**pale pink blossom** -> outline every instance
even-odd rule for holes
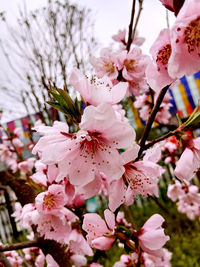
[[[144,37],[140,37],[139,34],[139,33],[136,29],[132,43],[138,46],[140,46],[144,43],[145,39]]]
[[[148,94],[144,93],[144,94],[137,96],[136,95],[136,100],[134,102],[134,106],[138,109],[142,108],[142,107],[148,103]]]
[[[89,81],[88,78],[83,75],[78,69],[74,69],[71,74],[70,77],[70,83],[74,88],[74,89],[78,91],[83,98],[85,102],[90,104],[94,106],[97,106],[102,103],[107,103],[112,105],[117,103],[121,101],[125,95],[127,90],[128,84],[123,82],[117,83],[117,84],[113,86],[112,81],[108,78],[110,77],[104,76],[103,78],[99,79],[95,77]]]
[[[21,213],[20,217],[17,217],[19,223],[23,228],[27,229],[32,230],[31,226],[32,224],[32,214],[34,210],[35,212],[35,205],[31,203],[24,205],[21,211]]]
[[[123,44],[125,48],[126,43],[126,39],[125,41],[126,35],[126,29],[122,30],[119,30],[117,34],[112,36],[112,39]],[[145,39],[146,38],[140,37],[139,38],[139,33],[136,29],[135,33],[132,43],[138,46],[140,46],[144,43]]]
[[[94,57],[91,57],[90,62],[92,64],[95,69],[96,73],[99,78],[102,78],[103,76],[107,76],[112,80],[117,79],[118,76],[117,61],[116,53],[112,52],[112,50],[108,48],[103,48],[100,52],[100,57],[98,58]]]
[[[135,136],[135,132],[131,126],[126,123],[117,120],[114,111],[110,105],[106,104],[102,104],[97,107],[89,106],[85,108],[81,123],[79,124],[80,129],[77,133],[71,134],[64,132],[60,132],[55,135],[45,136],[40,139],[34,148],[33,152],[38,152],[42,154],[42,162],[49,164],[53,164],[57,163],[60,171],[59,177],[62,179],[68,175],[71,184],[79,186],[83,186],[91,182],[95,178],[95,174],[102,171],[108,177],[112,177],[113,180],[120,178],[124,171],[122,161],[117,149],[130,146],[134,142]]]
[[[145,155],[144,154],[143,160],[151,161],[152,162],[156,163],[160,161],[162,157],[162,142],[158,142],[160,143],[157,143],[152,147],[146,150]]]
[[[29,177],[36,183],[39,184],[46,186],[47,184],[47,174],[46,176],[47,170],[47,165],[43,163],[39,160],[38,159],[35,163],[35,166],[36,172]]]
[[[46,239],[52,239],[58,242],[62,243],[66,243],[69,239],[69,235],[71,231],[71,222],[77,220],[77,216],[70,211],[66,208],[61,209],[56,215],[40,213],[36,210],[33,211],[31,215],[32,224],[36,225],[37,227],[37,232]]]
[[[190,140],[190,141],[185,149],[182,154],[176,165],[176,167],[174,171],[174,173],[179,179],[184,180],[184,179],[188,181],[194,176],[196,172],[200,167],[200,137],[195,139]]]
[[[18,164],[18,168],[21,169],[19,170],[26,174],[27,173],[31,173],[32,170],[34,166],[34,163],[36,159],[32,157],[30,158],[26,159],[28,160],[23,161]]]
[[[113,211],[122,204],[130,205],[133,203],[135,195],[139,194],[145,197],[148,195],[153,195],[158,196],[158,177],[162,175],[164,171],[162,167],[152,161],[147,160],[139,161],[134,162],[138,154],[139,148],[138,144],[134,144],[134,146],[121,154],[125,170],[122,178],[118,180],[111,181],[108,185],[109,204],[109,208]],[[126,179],[128,186],[125,183],[124,179]]]
[[[142,52],[140,48],[136,47],[131,50],[131,51],[127,53],[127,51],[123,51],[118,55],[119,69],[122,69],[122,77],[128,81],[132,81],[136,82],[145,78],[145,70],[147,65],[149,61],[149,57],[142,54]]]
[[[179,181],[176,181],[175,184],[170,184],[168,187],[167,196],[173,201],[175,201],[185,194],[183,186]]]
[[[69,244],[68,249],[70,249],[70,251],[78,255],[84,255],[93,256],[93,252],[89,245],[83,236],[78,230],[74,229],[73,229],[70,234],[67,243]]]
[[[149,254],[145,252],[142,254],[144,261],[144,267],[171,267],[171,265],[170,261],[172,257],[172,253],[167,250],[168,249],[162,248],[162,252],[161,255],[157,256],[150,254]]]
[[[115,240],[112,236],[114,232],[115,225],[115,221],[114,214],[110,211],[108,209],[104,211],[105,222],[98,214],[94,213],[86,214],[85,213],[82,227],[87,233],[87,240],[91,247],[93,247],[100,250],[107,250],[111,248]],[[111,236],[109,238],[108,234],[109,235]]]
[[[66,203],[66,200],[65,189],[63,185],[53,184],[48,187],[48,191],[38,194],[36,198],[35,199],[35,205],[37,210],[42,213],[49,214],[55,214],[55,215],[63,208]]]
[[[14,217],[16,222],[19,222],[21,218],[22,211],[22,207],[20,203],[19,202],[15,202],[15,209],[14,207],[15,210],[12,214],[11,216]]]
[[[0,162],[2,162],[6,164],[7,166],[11,168],[12,172],[16,172],[17,170],[17,156],[15,152],[11,152],[9,145],[10,144],[6,141],[4,141],[3,144],[0,144]]]
[[[117,117],[117,119],[123,122],[127,122],[128,124],[128,119],[125,115],[125,111],[122,106],[121,104],[115,104],[117,105],[112,105],[113,110],[114,109],[116,117]]]
[[[157,251],[161,249],[164,244],[170,239],[168,235],[167,237],[164,232],[164,230],[161,226],[164,221],[164,219],[161,215],[157,214],[154,214],[148,219],[140,230],[138,235],[139,243],[144,252],[146,252],[152,254],[156,253]]]
[[[128,202],[132,199],[132,201],[137,194],[141,194],[141,195],[146,197],[149,193],[149,195],[155,194],[154,195],[158,196],[158,187],[157,185],[158,181],[158,177],[162,175],[163,171],[162,167],[155,163],[151,161],[144,159],[143,161],[139,161],[133,162],[136,157],[137,157],[137,153],[139,150],[139,146],[124,152],[122,155],[124,162],[125,171],[124,176],[126,179],[129,185],[128,189],[126,193],[127,194],[128,194],[130,199]]]
[[[23,258],[20,256],[19,255],[16,251],[7,251],[5,252],[4,252],[6,256],[7,259],[11,265],[12,266],[17,267],[21,267],[23,263]]]
[[[126,34],[126,29],[122,30],[119,30],[117,34],[112,36],[112,39],[116,41],[116,42],[120,42],[124,44],[125,46],[126,42],[125,40]]]
[[[198,193],[199,190],[197,186],[193,185],[188,185],[188,187],[185,187],[185,194],[180,195],[179,197],[179,201],[177,202],[178,210],[183,213],[185,213],[188,217],[189,219],[193,220],[196,216],[200,216],[200,193]]]
[[[154,91],[158,92],[164,87],[171,84],[172,83],[176,80],[176,76],[175,79],[171,78],[168,73],[168,62],[172,52],[171,46],[170,35],[170,31],[169,29],[165,29],[160,32],[160,33],[150,50],[151,55],[152,53],[153,60],[148,65],[146,69],[146,75],[147,81],[150,86]]]
[[[200,0],[185,0],[185,1],[170,32],[171,40],[172,53],[169,60],[168,66],[168,70],[169,74],[172,78],[176,78],[176,77],[180,78],[185,75],[192,75],[200,70],[200,40],[199,36],[200,28]]]

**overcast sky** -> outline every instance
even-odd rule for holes
[[[100,42],[103,47],[108,47],[112,41],[111,36],[117,33],[119,29],[128,29],[130,18],[131,12],[132,0],[71,0],[72,4],[74,2],[79,4],[81,6],[86,6],[92,10],[92,18],[95,23],[95,35]],[[142,48],[144,53],[148,53],[151,46],[161,30],[167,26],[166,19],[166,11],[159,0],[144,0],[143,11],[139,23],[138,28],[140,36],[146,38],[146,42],[144,44]],[[25,2],[28,10],[33,10],[41,7],[46,5],[47,0],[0,0],[0,12],[5,11],[9,22],[14,26],[18,13],[19,7],[23,8]],[[2,59],[2,55],[0,51],[1,64],[0,67],[0,79],[3,80],[7,76],[9,76],[8,68],[4,59]],[[0,24],[1,29],[0,34],[2,39],[6,34],[6,28],[2,27],[2,24]],[[174,20],[173,15],[170,14],[170,24],[172,24]],[[8,102],[10,101],[6,99],[6,95],[4,100],[0,99],[0,100]],[[94,55],[98,57],[98,53],[96,50]],[[10,121],[13,117],[11,119],[8,115]]]
[[[70,2],[75,2],[82,6],[86,6],[92,10],[93,16],[95,23],[95,33],[101,42],[103,46],[108,46],[111,41],[111,36],[116,33],[120,29],[128,28],[130,17],[131,10],[132,0],[74,0]],[[150,47],[157,36],[160,30],[166,27],[166,11],[159,0],[144,0],[143,9],[140,21],[138,27],[140,35],[146,38],[146,42],[143,46],[144,52],[148,53]],[[44,6],[48,0],[11,0],[7,1],[3,0],[0,0],[0,11],[5,11],[14,24],[15,19],[17,15],[19,6],[23,7],[23,3],[25,2],[28,9],[31,10]],[[170,18],[170,22],[173,23],[173,14]],[[3,32],[1,31],[1,35],[7,33]]]

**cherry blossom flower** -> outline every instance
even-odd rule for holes
[[[84,255],[93,256],[93,252],[89,245],[83,236],[78,230],[74,229],[73,229],[70,234],[67,243],[69,244],[68,249],[70,249],[70,252],[74,253],[78,255]]]
[[[127,51],[123,51],[118,55],[119,69],[121,69],[123,78],[131,83],[130,88],[132,88],[132,91],[135,86],[138,88],[138,84],[142,85],[141,84],[141,82],[144,82],[145,78],[145,70],[147,65],[149,61],[149,57],[142,54],[142,52],[140,48],[136,47],[134,47],[131,51],[127,53]],[[143,90],[145,89],[141,88],[139,88]],[[146,90],[146,85],[145,88]]]
[[[145,197],[148,195],[153,195],[158,196],[158,177],[162,175],[164,171],[163,168],[151,160],[151,161],[144,158],[144,160],[135,162],[134,161],[138,155],[139,147],[136,143],[135,145],[121,154],[124,164],[125,171],[122,178],[118,180],[111,181],[108,185],[109,207],[112,211],[115,211],[117,207],[124,203],[127,205],[131,205],[133,203],[135,195],[139,194]],[[128,188],[125,183],[126,182],[128,183]]]
[[[50,214],[40,213],[36,210],[33,211],[31,215],[31,224],[33,224],[37,226],[37,232],[46,239],[51,239],[61,243],[67,243],[67,240],[69,240],[69,235],[71,231],[71,222],[75,221],[78,217],[66,208],[64,210],[64,208],[60,211],[56,213],[58,214],[54,215]]]
[[[171,265],[170,261],[172,257],[172,253],[167,250],[168,249],[162,248],[161,255],[157,256],[151,254],[145,253],[147,252],[142,253],[142,256],[144,260],[144,267],[171,267]]]
[[[193,177],[195,173],[200,167],[200,138],[195,138],[197,139],[191,139],[186,147],[177,163],[175,168],[174,173],[179,179],[188,181]]]
[[[178,181],[176,181],[175,184],[170,184],[168,187],[167,196],[173,201],[175,201],[185,194],[184,191],[183,185]]]
[[[125,38],[126,36],[126,29],[122,30],[119,30],[117,34],[112,36],[112,39],[116,41],[117,42],[122,42],[120,43],[126,44]]]
[[[34,153],[38,152],[42,154],[42,162],[49,164],[53,164],[57,163],[60,171],[59,176],[61,180],[68,175],[71,184],[79,186],[83,186],[91,182],[95,178],[95,174],[102,171],[107,176],[113,179],[119,179],[124,171],[123,164],[117,149],[130,146],[134,142],[135,136],[135,132],[131,126],[126,123],[118,121],[111,106],[107,104],[102,104],[97,107],[89,106],[85,108],[81,123],[79,124],[80,130],[74,134],[69,134],[65,132],[60,132],[54,135],[46,135],[39,140],[33,150]]]
[[[173,26],[170,33],[171,39],[171,44],[172,52],[168,64],[168,70],[170,77],[175,78],[177,77],[180,78],[185,75],[192,75],[200,70],[200,65],[200,15],[199,17],[200,11],[200,2],[197,0],[185,0],[185,2],[181,9]]]
[[[161,226],[164,221],[164,220],[162,216],[158,214],[154,214],[148,219],[140,230],[139,229],[138,235],[139,243],[144,252],[146,252],[152,254],[156,253],[157,251],[161,249],[164,244],[169,240],[169,236],[166,236],[162,227]]]
[[[111,237],[114,232],[115,225],[115,221],[114,214],[110,211],[108,209],[104,211],[105,222],[98,214],[94,213],[89,214],[89,213],[84,215],[84,218],[82,227],[87,233],[87,237],[86,235],[87,240],[91,247],[93,247],[100,250],[107,250],[111,248],[115,239],[115,238]],[[109,237],[107,235],[112,235]]]
[[[4,141],[3,144],[0,144],[0,162],[3,162],[8,165],[7,166],[11,168],[12,172],[16,172],[17,170],[17,157],[16,153],[10,151],[9,145],[7,141]]]
[[[18,168],[24,173],[27,174],[25,173],[30,173],[32,170],[34,166],[34,163],[36,159],[32,157],[30,158],[26,159],[28,160],[23,161],[18,164]]]
[[[117,58],[115,53],[113,53],[111,49],[107,48],[103,48],[100,53],[100,57],[98,58],[94,57],[91,57],[90,62],[92,64],[95,69],[96,73],[99,78],[102,78],[103,76],[107,76],[112,80],[117,79],[118,75],[117,62]]]
[[[193,220],[197,215],[199,218],[200,214],[200,194],[196,192],[191,192],[189,191],[184,195],[180,197],[179,196],[179,201],[177,202],[178,210],[179,212],[184,213],[186,214],[189,219]],[[197,190],[199,189],[196,186]]]
[[[48,187],[48,191],[38,194],[36,198],[35,199],[35,203],[36,209],[40,212],[47,214],[55,214],[59,212],[64,206],[66,203],[65,189],[63,185],[53,184]]]
[[[170,37],[170,31],[169,29],[165,29],[160,32],[160,33],[150,50],[151,55],[152,53],[153,60],[148,65],[146,69],[146,75],[147,81],[151,88],[157,92],[158,92],[164,87],[171,84],[172,83],[176,80],[175,76],[174,79],[169,76],[168,71],[168,62],[172,52]]]
[[[94,106],[97,106],[102,103],[115,104],[121,101],[125,95],[127,90],[128,84],[123,82],[117,83],[117,84],[113,86],[112,81],[108,78],[110,77],[104,76],[103,78],[99,79],[95,77],[89,81],[88,78],[83,75],[78,69],[74,69],[71,74],[70,77],[70,83],[80,94],[83,98],[85,102],[90,104]]]
[[[39,160],[38,159],[35,163],[35,166],[36,172],[29,177],[36,183],[44,186],[47,186],[47,174],[46,176],[47,170],[47,165],[43,163]]]
[[[124,176],[128,182],[129,185],[128,190],[129,194],[131,193],[133,199],[137,195],[135,194],[140,194],[145,197],[149,194],[150,195],[154,194],[154,195],[158,196],[158,189],[157,182],[158,182],[157,178],[162,175],[163,171],[162,167],[151,161],[145,159],[142,161],[133,162],[134,160],[137,156],[136,151],[140,151],[139,150],[139,145],[136,150],[136,148],[125,151],[122,155],[124,162],[125,171]]]

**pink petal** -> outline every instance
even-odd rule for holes
[[[104,216],[107,224],[109,228],[109,229],[113,230],[115,227],[115,216],[113,212],[112,212],[108,209],[107,208],[104,212]]]

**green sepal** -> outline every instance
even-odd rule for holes
[[[51,106],[65,114],[66,116],[76,123],[79,123],[81,120],[82,111],[81,104],[77,99],[77,98],[73,101],[69,95],[68,94],[67,90],[65,90],[54,87],[51,86],[51,88],[49,91],[50,93],[53,97],[55,101],[51,101],[47,102]]]
[[[187,128],[191,127],[195,128],[199,126],[200,122],[200,107],[198,104],[188,119],[184,124],[184,129]]]
[[[179,115],[177,113],[176,115],[178,122],[178,123],[180,127],[183,123]]]

